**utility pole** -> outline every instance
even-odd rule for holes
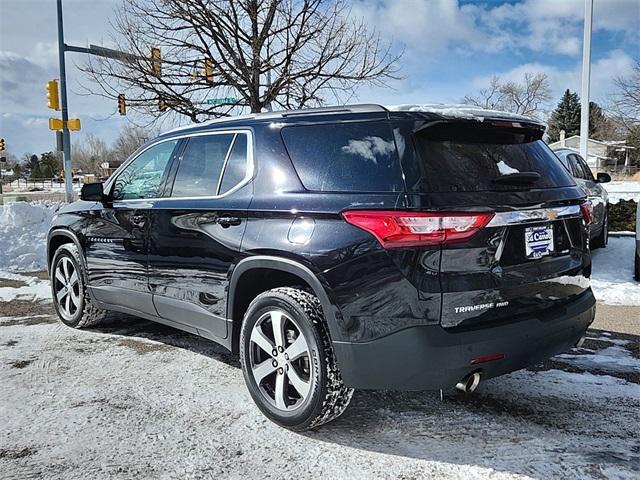
[[[62,129],[62,141],[66,197],[67,202],[73,202],[73,187],[70,136],[68,126],[68,107],[66,83],[65,52],[63,21],[62,0],[57,0],[58,39],[59,60],[60,80],[61,106],[62,120],[63,124]]]
[[[591,56],[591,36],[592,28],[593,0],[585,0],[584,30],[583,49],[581,89],[581,115],[580,138],[580,153],[584,160],[588,161],[589,114],[590,86]]]

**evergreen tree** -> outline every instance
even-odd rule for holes
[[[560,131],[564,130],[567,138],[573,135],[579,135],[580,131],[580,113],[581,107],[579,97],[576,93],[567,89],[564,93],[558,105],[551,115],[549,122],[548,134],[550,142],[557,142],[560,138]]]
[[[28,158],[28,162],[27,167],[29,171],[29,175],[31,179],[43,178],[39,159],[37,155],[33,154]]]
[[[589,138],[597,140],[614,140],[619,138],[619,134],[616,130],[615,124],[612,120],[596,102],[590,102],[589,107]]]
[[[62,168],[62,163],[58,156],[52,152],[46,152],[41,155],[40,166],[41,173],[43,178],[52,178],[57,177],[60,175]]]

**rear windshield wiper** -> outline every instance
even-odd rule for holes
[[[537,181],[541,178],[540,174],[536,172],[519,172],[511,174],[502,175],[492,180],[494,183],[505,184],[529,184],[533,183]]]

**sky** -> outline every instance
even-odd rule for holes
[[[357,102],[382,104],[456,102],[486,85],[492,76],[517,80],[526,72],[542,72],[548,75],[555,103],[566,88],[580,93],[584,0],[477,0],[351,0],[352,16],[361,18],[404,53],[399,65],[402,79],[391,83],[387,88],[359,88]],[[6,139],[9,152],[19,156],[29,152],[40,153],[54,149],[55,136],[48,128],[48,118],[58,113],[46,108],[45,83],[58,75],[57,38],[55,0],[0,0],[0,136]],[[640,57],[640,0],[594,0],[594,28],[592,40],[592,80],[591,99],[605,104],[616,76],[629,74],[633,58]],[[67,54],[70,116],[82,119],[82,132],[72,134],[76,141],[90,132],[110,142],[130,122],[116,113],[116,102],[87,94],[83,86],[88,83],[76,66],[84,61],[81,54]],[[64,0],[66,42],[73,45],[109,44],[112,34],[110,19],[121,0]]]

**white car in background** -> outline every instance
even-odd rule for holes
[[[640,281],[640,202],[637,202],[636,221],[636,237],[635,260],[635,266],[634,270],[635,274],[635,279]]]

